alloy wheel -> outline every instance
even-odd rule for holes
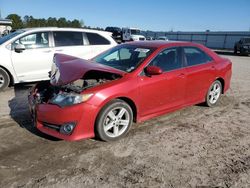
[[[108,136],[113,138],[118,137],[124,133],[127,129],[130,123],[130,116],[128,110],[123,107],[116,107],[118,108],[111,109],[104,120],[104,133]]]
[[[221,93],[221,85],[218,83],[214,83],[214,84],[211,88],[209,92],[209,98],[208,98],[210,103],[213,104],[215,104],[219,98]]]
[[[0,75],[0,88],[3,87],[5,80],[3,75],[1,73]]]

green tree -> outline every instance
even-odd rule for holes
[[[73,19],[75,20],[71,21],[70,27],[79,28],[81,27],[81,22],[80,24],[79,20]]]
[[[66,19],[63,17],[62,17],[58,19],[57,22],[57,26],[60,27],[67,27],[68,24]]]
[[[16,14],[10,14],[5,18],[8,19],[12,20],[12,28],[14,29],[18,29],[23,28],[23,24],[20,16]]]
[[[47,26],[56,27],[57,25],[57,19],[55,18],[49,17],[47,20]]]

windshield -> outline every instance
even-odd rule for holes
[[[11,39],[20,34],[24,32],[24,30],[18,30],[5,36],[1,38],[0,39],[0,45]]]
[[[131,30],[131,34],[136,35],[140,35],[140,30],[132,29]]]
[[[112,67],[126,72],[131,72],[137,68],[143,61],[145,59],[156,49],[152,48],[142,47],[130,45],[120,45],[100,55],[93,59],[95,61],[98,63]]]

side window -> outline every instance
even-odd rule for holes
[[[87,37],[89,41],[89,44],[92,45],[106,45],[110,44],[110,41],[109,41],[105,38],[99,35],[100,34],[92,33],[86,33]]]
[[[210,57],[204,52],[197,48],[193,47],[184,47],[184,52],[186,59],[188,67],[189,66],[197,65],[206,63],[212,61],[212,58]]]
[[[154,58],[150,64],[151,65],[157,66],[161,68],[164,72],[167,71],[169,71],[181,68],[182,66],[182,62],[179,54],[180,49],[178,48],[169,48],[171,49],[167,49],[161,52]]]
[[[45,48],[49,47],[49,45],[48,32],[38,32],[40,33],[36,33],[30,34],[20,38],[14,42],[12,44],[12,48],[16,48],[14,47],[19,44],[23,44],[25,47],[25,49],[30,49]]]
[[[83,45],[83,37],[81,32],[76,32],[60,31],[55,31],[57,32],[53,32],[54,39],[55,45],[55,47],[64,46],[78,46]]]

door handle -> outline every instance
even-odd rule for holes
[[[214,65],[210,67],[212,68],[210,69],[215,70],[215,66]]]
[[[60,52],[64,50],[62,49],[59,49],[57,50],[54,51]]]

